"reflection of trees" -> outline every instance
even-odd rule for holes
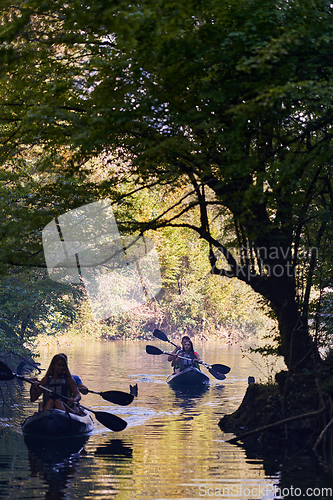
[[[276,487],[287,496],[287,492],[293,487],[294,492],[298,493],[300,490],[305,497],[308,488],[313,491],[317,488],[332,488],[332,470],[323,475],[323,468],[315,455],[303,449],[305,444],[300,442],[298,446],[288,443],[288,438],[268,447],[253,441],[249,442],[245,445],[238,445],[245,450],[248,464],[255,460],[262,459],[266,476],[279,476],[279,480]],[[326,498],[319,495],[318,498]]]
[[[45,500],[60,500],[65,498],[66,490],[73,479],[78,469],[79,458],[84,452],[83,448],[89,437],[71,438],[71,441],[65,440],[39,440],[34,437],[32,438],[25,436],[25,440],[29,453],[29,462],[31,473],[31,477],[37,477],[46,481],[47,489],[45,495]]]
[[[121,439],[112,439],[109,443],[105,443],[101,446],[97,447],[95,451],[95,455],[102,457],[106,459],[109,457],[116,458],[116,457],[121,458],[128,458],[126,459],[132,458],[132,448],[124,443]]]
[[[133,452],[132,447],[127,445],[120,439],[113,439],[109,442],[107,442],[102,445],[97,447],[94,453],[100,461],[99,468],[104,469],[105,467],[106,474],[109,478],[110,483],[115,483],[114,476],[133,476],[133,465],[132,467]],[[116,488],[110,484],[109,486],[111,491]],[[118,484],[117,489],[120,488]]]
[[[109,439],[104,441],[98,441],[98,447],[89,450],[93,456],[93,460],[83,463],[83,467],[80,471],[80,476],[85,477],[85,481],[75,486],[76,498],[85,497],[86,492],[94,492],[94,498],[104,498],[109,499],[117,497],[119,493],[121,498],[126,498],[121,496],[121,492],[128,490],[128,478],[132,478],[135,472],[133,465],[133,451],[131,443],[125,441],[121,439]]]

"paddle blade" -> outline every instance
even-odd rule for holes
[[[218,364],[214,364],[210,367],[214,370],[222,374],[226,374],[230,372],[230,367],[226,366],[227,365]]]
[[[11,380],[16,376],[10,369],[6,364],[1,361],[0,362],[0,381],[7,381]]]
[[[112,403],[119,405],[125,406],[131,404],[134,398],[135,397],[131,394],[120,391],[112,390],[110,391],[101,392],[99,393],[102,397],[102,398]]]
[[[108,428],[113,431],[117,432],[121,431],[125,429],[127,425],[127,422],[115,415],[108,413],[99,411],[95,411],[94,414],[97,420],[104,426]]]
[[[147,345],[146,347],[146,351],[148,354],[159,355],[163,354],[163,351],[158,348],[154,346]]]
[[[169,342],[169,341],[165,333],[158,329],[155,329],[153,333],[154,336],[159,339],[163,341]]]
[[[211,374],[213,376],[217,379],[219,380],[223,380],[227,377],[225,375],[216,371],[212,369],[208,369],[208,370]]]

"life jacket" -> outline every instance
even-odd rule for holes
[[[186,359],[179,359],[179,366],[180,370],[182,370],[191,366],[194,365],[194,366],[199,369],[199,367],[198,363],[195,363],[193,364],[193,360],[195,360],[197,359],[195,355],[196,353],[192,351],[188,354],[185,354],[185,351],[182,350],[178,352],[177,355],[188,358]]]
[[[64,396],[68,398],[72,396],[72,394],[66,380],[66,376],[64,375],[59,379],[55,380],[52,375],[50,375],[47,380],[45,384],[45,388],[46,387],[53,391],[52,392],[62,396]],[[52,398],[54,400],[55,396],[47,391],[43,391],[43,401],[44,405],[48,400]]]

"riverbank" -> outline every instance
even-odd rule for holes
[[[311,450],[316,452],[323,449],[331,451],[331,460],[333,456],[333,376],[333,357],[326,359],[314,372],[304,371],[292,374],[284,370],[275,375],[276,384],[252,384],[248,386],[242,402],[238,409],[230,415],[225,415],[218,424],[222,431],[234,433],[236,437],[230,439],[229,442],[234,443],[242,442],[245,446],[261,445],[265,447],[288,447]]]
[[[153,335],[153,331],[157,328],[165,332],[169,339],[173,342],[180,344],[181,339],[184,335],[188,335],[191,339],[193,343],[211,341],[218,341],[226,345],[238,345],[250,342],[254,344],[261,341],[260,335],[255,332],[251,335],[247,335],[233,327],[227,328],[222,327],[217,331],[211,331],[195,333],[191,328],[189,331],[173,332],[168,325],[161,325],[157,323],[152,323],[149,330],[147,329],[136,328],[123,330],[121,329],[115,330],[102,323],[89,323],[72,325],[62,334],[53,335],[40,333],[36,337],[33,345],[35,350],[39,346],[52,346],[57,349],[65,345],[69,345],[74,341],[86,341],[91,339],[103,342],[108,341],[116,341],[120,340],[129,341],[151,341],[156,339]]]

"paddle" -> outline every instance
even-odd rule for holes
[[[115,404],[124,406],[128,405],[133,402],[134,396],[131,394],[120,391],[113,390],[100,392],[95,391],[91,390],[88,390],[89,393],[97,394],[99,395],[104,399]]]
[[[209,365],[209,364],[202,362],[201,362],[205,367],[209,369],[209,368],[220,373],[225,374],[229,373],[230,369],[228,366],[220,364]],[[178,347],[177,345],[170,341],[167,337],[165,333],[158,329],[155,329],[153,333],[154,336],[159,339],[170,343],[176,347]],[[213,373],[211,374],[215,376]]]
[[[103,425],[113,431],[120,431],[126,428],[127,422],[115,415],[108,413],[99,411],[95,411],[88,408],[80,404],[79,405],[80,407],[94,414],[97,420]],[[0,381],[7,381],[11,380],[15,377],[30,383],[31,385],[35,382],[21,375],[12,372],[8,366],[1,361],[0,362]],[[46,387],[39,385],[40,388],[56,395],[53,391]],[[69,400],[69,398],[61,395],[60,397],[65,400]]]
[[[155,329],[153,333],[154,336],[159,339],[163,341],[165,341],[175,346],[176,347],[180,347],[176,345],[176,344],[169,340],[165,333],[158,329]]]
[[[212,365],[212,367],[211,367],[206,366],[206,364],[197,360],[194,360],[197,362],[204,365],[209,371],[213,376],[219,380],[223,380],[226,378],[224,374],[215,370],[213,367],[218,366],[224,366],[222,365]],[[177,355],[164,351],[163,351],[158,348],[154,346],[147,345],[146,348],[146,352],[149,354],[155,355],[159,355],[163,354],[176,356]],[[185,359],[189,359],[181,356],[177,356],[177,357],[181,359]]]

